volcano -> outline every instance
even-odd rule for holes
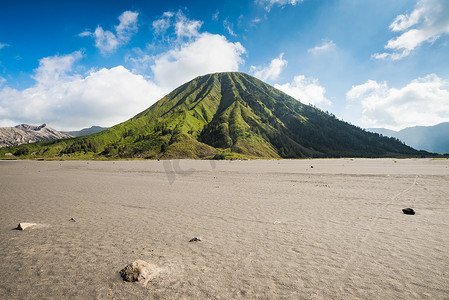
[[[77,138],[23,145],[18,147],[29,147],[28,151],[18,151],[37,157],[65,156],[74,157],[148,158],[153,159],[191,158],[195,159],[208,158],[296,158],[319,157],[378,157],[419,156],[423,154],[396,139],[369,132],[336,118],[335,116],[310,105],[306,105],[275,88],[247,74],[235,72],[209,74],[198,77],[174,90],[150,107],[129,120],[92,135]],[[13,154],[16,149],[10,149]]]

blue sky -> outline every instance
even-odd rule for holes
[[[0,1],[0,126],[12,126],[19,123],[39,124],[44,122],[59,130],[78,129],[94,125],[111,126],[126,120],[150,106],[173,89],[197,76],[221,71],[241,71],[252,75],[280,89],[306,104],[312,104],[360,127],[381,127],[396,129],[419,125],[432,125],[449,120],[449,1],[443,0],[334,0],[294,0],[202,1],[26,1]]]

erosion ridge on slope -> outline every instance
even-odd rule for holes
[[[293,98],[269,85],[253,77],[243,73],[216,73],[198,77],[174,90],[149,108],[129,120],[98,133],[83,137],[31,144],[9,149],[0,150],[0,155],[4,156],[6,152],[32,157],[105,158],[173,158],[250,157],[279,158],[330,157],[355,156],[360,157],[415,156],[423,154],[393,138],[382,137],[378,134],[367,132],[355,126],[339,120],[334,116],[309,105],[305,105]]]

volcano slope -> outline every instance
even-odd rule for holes
[[[229,73],[216,73],[198,77],[174,90],[150,107],[129,120],[92,135],[76,138],[30,144],[16,147],[0,149],[0,158],[13,155],[25,158],[67,158],[71,159],[112,158],[148,158],[153,159],[192,158],[295,158],[318,157],[401,157],[421,156],[429,153],[417,151],[394,138],[389,138],[369,132],[338,119],[333,115],[309,105],[305,105],[277,89],[253,77],[243,73],[233,72]]]

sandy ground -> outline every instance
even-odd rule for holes
[[[0,299],[18,299],[229,299],[233,298],[282,299],[449,299],[449,160],[336,159],[332,160],[184,161],[121,161],[117,162],[79,161],[0,161]],[[144,287],[137,283],[124,282],[118,273],[125,265],[137,259],[142,259],[160,268],[157,276]],[[21,221],[48,225],[23,231],[13,230]],[[415,216],[404,215],[401,210],[411,206],[416,212]],[[188,242],[192,237],[202,237],[202,242]]]

